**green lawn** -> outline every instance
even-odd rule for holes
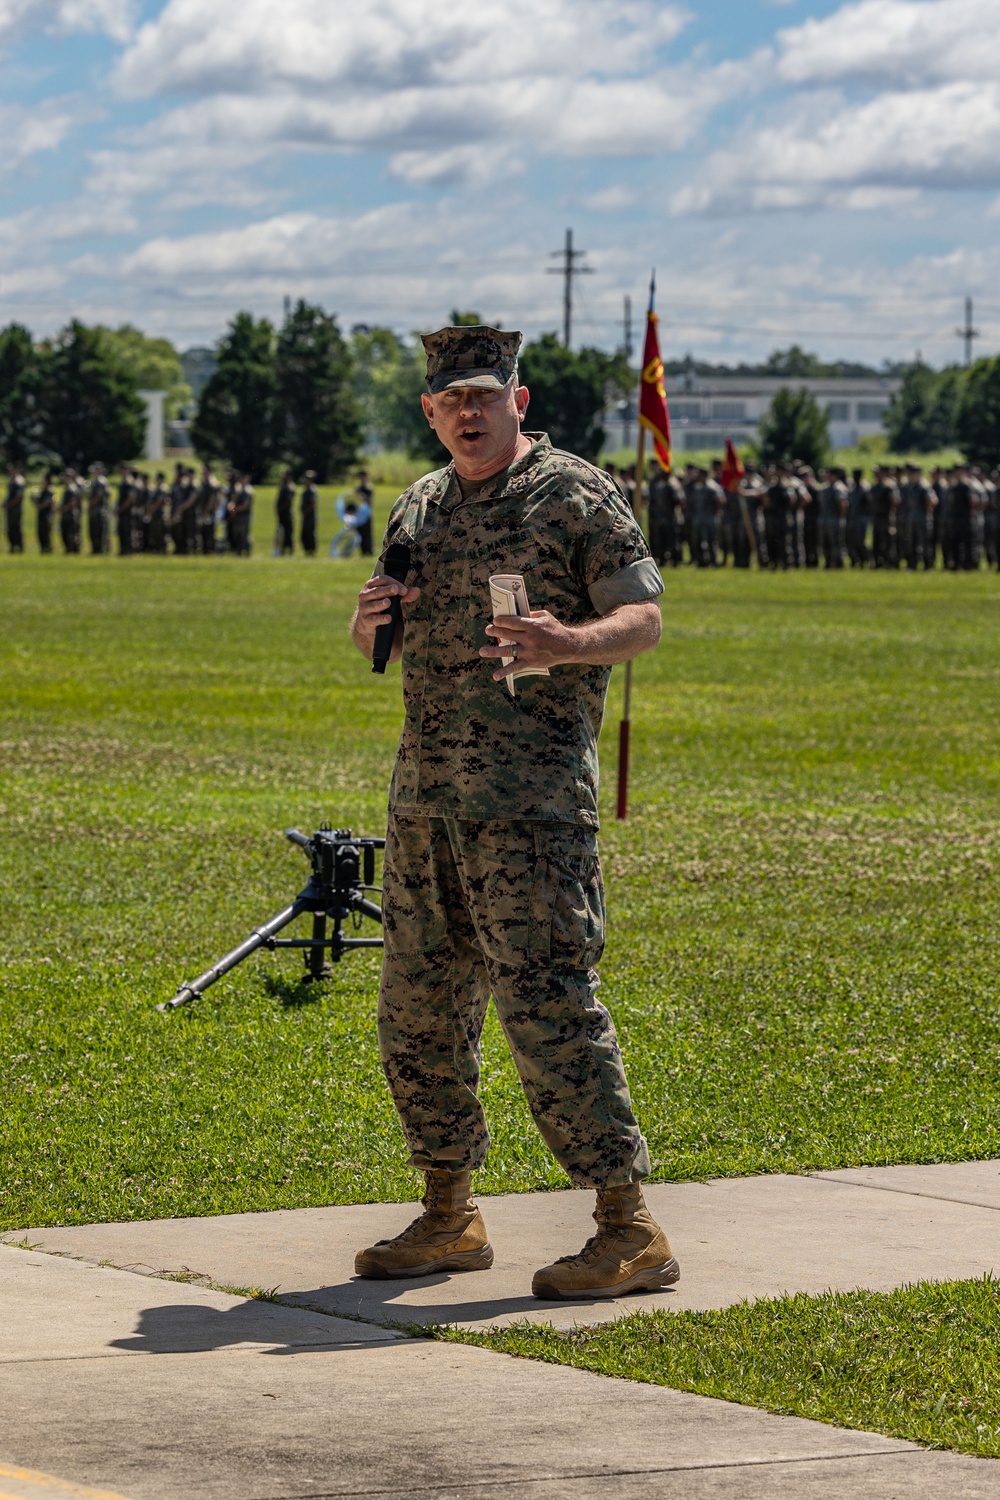
[[[914,1285],[887,1294],[861,1291],[765,1300],[712,1312],[647,1312],[561,1335],[548,1327],[524,1324],[485,1334],[441,1330],[436,1336],[607,1375],[658,1384],[789,1414],[1000,1459],[1000,1285],[989,1277],[973,1281]]]
[[[3,1021],[0,1220],[2,1228],[416,1196],[378,1065],[374,1020],[377,957],[351,957],[317,994],[300,986],[294,955],[258,956],[185,1011],[161,1017],[150,1008],[288,900],[304,879],[305,860],[280,837],[285,826],[329,820],[378,834],[400,716],[397,673],[377,681],[345,637],[364,564],[273,560],[262,547],[253,559],[0,559],[0,1017]],[[635,667],[633,817],[622,827],[611,816],[620,683],[613,688],[606,752],[603,843],[612,918],[602,994],[618,1022],[659,1179],[1000,1155],[999,881],[1000,852],[997,623],[1000,580],[994,575],[693,573],[668,574],[663,646]],[[531,1127],[498,1030],[485,1035],[485,1094],[495,1139],[481,1191],[562,1185]]]

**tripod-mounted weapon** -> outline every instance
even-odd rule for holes
[[[306,979],[319,979],[330,973],[324,954],[335,964],[351,949],[383,947],[383,939],[343,935],[344,920],[352,918],[356,930],[364,916],[381,923],[381,908],[364,893],[381,889],[375,885],[375,851],[386,846],[383,838],[353,837],[349,829],[332,829],[325,823],[310,839],[294,828],[284,835],[308,854],[312,865],[310,881],[290,905],[193,981],[181,985],[174,997],[155,1006],[156,1011],[165,1012],[189,1003],[258,949],[298,948],[304,951]],[[279,938],[275,935],[305,912],[313,913],[312,938]],[[327,920],[333,923],[332,934],[327,936]]]

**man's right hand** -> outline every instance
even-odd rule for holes
[[[371,660],[376,628],[389,622],[389,602],[393,596],[399,597],[403,604],[413,604],[420,596],[420,590],[383,575],[379,575],[368,580],[360,591],[357,608],[351,623],[351,634],[357,648],[367,659]],[[403,631],[399,628],[390,660],[396,661],[401,654]]]

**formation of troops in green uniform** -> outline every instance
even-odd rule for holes
[[[754,562],[771,569],[856,567],[967,570],[1000,566],[1000,474],[965,465],[925,472],[916,464],[878,467],[870,484],[860,471],[833,467],[816,474],[805,464],[759,468],[751,463],[735,488],[724,488],[722,460],[715,460],[710,469],[689,464],[682,473],[652,472],[637,499],[634,468],[606,468],[637,512],[646,514],[651,551],[660,566],[749,567]],[[231,471],[221,481],[206,464],[200,471],[178,462],[171,483],[163,471],[151,476],[127,465],[112,479],[98,463],[84,476],[73,469],[49,471],[32,491],[21,468],[10,467],[3,506],[5,536],[10,553],[24,552],[25,512],[32,505],[39,551],[51,554],[57,542],[63,553],[120,554],[250,554],[254,488],[247,476]],[[318,492],[315,473],[307,470],[299,485],[287,470],[277,488],[275,555],[294,553],[298,508],[298,545],[307,557],[317,554]],[[363,470],[354,491],[365,519],[359,530],[360,553],[371,556],[371,487]]]
[[[72,555],[87,550],[94,555],[147,553],[184,555],[230,553],[249,557],[252,548],[251,529],[255,491],[249,477],[232,470],[221,481],[207,464],[200,471],[178,462],[171,482],[163,470],[151,475],[126,465],[112,479],[101,464],[92,465],[85,476],[74,469],[48,470],[37,487],[30,490],[22,468],[10,466],[3,505],[5,538],[10,553],[24,553],[26,508],[33,505],[38,549],[43,554],[53,553],[57,537],[62,552]],[[299,507],[299,544],[306,555],[316,555],[318,492],[315,473],[307,470],[299,489],[290,471],[285,471],[277,491],[275,554],[295,551],[295,507]],[[362,554],[372,555],[370,504],[373,493],[362,470],[355,493],[367,507],[369,520],[359,528]]]
[[[89,551],[95,555],[111,553],[113,541],[122,557],[136,553],[214,554],[225,550],[248,556],[254,490],[249,478],[231,471],[222,483],[206,465],[198,478],[195,468],[178,463],[171,483],[163,471],[151,475],[124,465],[112,481],[101,464],[93,464],[85,477],[72,468],[48,471],[37,488],[29,492],[23,472],[15,466],[9,470],[4,511],[7,542],[10,552],[24,551],[24,512],[28,501],[34,506],[37,544],[43,554],[52,553],[57,531],[62,551],[72,555],[84,551],[84,530]]]
[[[723,462],[717,459],[709,469],[688,464],[683,473],[654,472],[643,486],[640,507],[646,511],[651,550],[660,566],[750,566],[752,560],[769,569],[863,567],[965,570],[1000,566],[1000,476],[964,464],[945,470],[935,467],[926,475],[918,464],[878,467],[870,484],[861,471],[832,467],[817,474],[803,464],[760,468],[750,463],[735,487],[723,488]],[[629,500],[636,505],[635,470],[609,468]]]

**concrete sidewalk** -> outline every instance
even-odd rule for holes
[[[886,1290],[912,1280],[974,1277],[1000,1267],[1000,1162],[856,1169],[805,1176],[776,1176],[648,1186],[650,1206],[669,1234],[683,1274],[676,1289],[609,1302],[541,1303],[529,1295],[533,1269],[580,1247],[592,1229],[593,1194],[585,1192],[515,1195],[480,1199],[497,1257],[491,1272],[385,1282],[360,1281],[352,1275],[356,1248],[396,1233],[418,1212],[414,1204],[380,1204],[21,1231],[2,1237],[82,1259],[150,1273],[182,1274],[216,1285],[277,1289],[284,1300],[371,1322],[451,1322],[478,1328],[527,1317],[565,1327],[607,1319],[640,1308],[662,1307],[705,1309],[787,1292],[863,1287]]]
[[[858,1500],[874,1496],[911,1500],[1000,1500],[1000,1463],[923,1450],[908,1444],[663,1389],[457,1346],[402,1337],[386,1329],[33,1252],[0,1246],[0,1450],[0,1495],[23,1500],[316,1500],[352,1497],[419,1497],[428,1500],[701,1500]]]

